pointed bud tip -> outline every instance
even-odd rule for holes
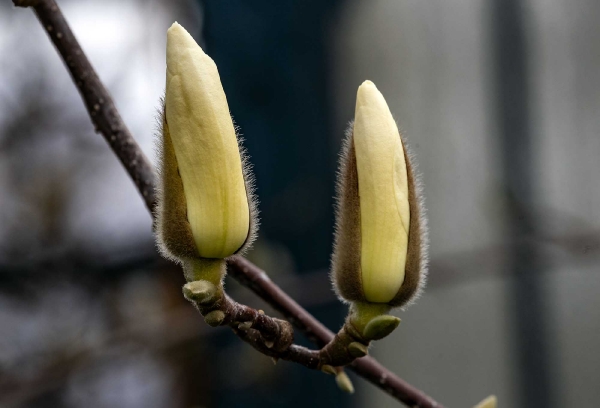
[[[359,90],[363,89],[364,90],[371,88],[369,89],[377,89],[376,85],[371,81],[370,80],[366,80],[359,86]]]
[[[373,82],[369,80],[365,80],[359,87],[357,93],[357,106],[360,106],[368,104],[372,104],[375,102],[381,102],[382,99],[385,104],[383,96],[376,86]]]
[[[191,39],[191,36],[187,30],[181,25],[176,21],[168,28],[167,32],[168,36],[176,35],[189,36]]]
[[[175,37],[186,38],[187,36],[191,37],[191,36],[184,27],[179,24],[178,22],[174,22],[169,28],[167,32],[168,41],[173,39]]]
[[[167,65],[174,62],[172,59],[181,58],[181,54],[184,49],[193,49],[201,52],[201,55],[206,55],[202,49],[197,43],[191,34],[181,25],[175,21],[167,31]]]
[[[170,27],[168,30],[169,31],[174,30],[181,29],[185,30],[176,20]]]

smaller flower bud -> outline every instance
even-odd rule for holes
[[[347,374],[343,371],[341,371],[337,373],[336,378],[336,382],[339,388],[343,391],[350,394],[353,394],[355,390],[353,385],[350,379]]]
[[[392,115],[383,96],[371,81],[365,81],[358,89],[354,123],[347,135],[342,154],[338,183],[335,244],[332,260],[332,278],[336,290],[341,299],[363,305],[354,309],[363,315],[369,304],[383,306],[376,309],[377,313],[386,313],[390,307],[404,306],[417,296],[425,282],[426,266],[426,228],[419,188],[411,161]],[[384,331],[397,324],[391,321],[381,322]],[[360,330],[364,330],[369,321],[362,319]],[[369,312],[369,319],[374,316]]]
[[[400,320],[398,317],[383,314],[378,316],[377,316],[368,321],[363,330],[362,334],[366,340],[379,340],[387,336],[399,326]]]
[[[247,248],[254,238],[257,222],[255,205],[252,194],[252,180],[238,143],[226,98],[215,63],[198,45],[187,31],[175,22],[167,32],[167,80],[162,119],[162,133],[159,140],[160,174],[156,227],[159,246],[164,256],[182,263],[188,280],[204,279],[218,285],[225,272],[223,259]]]

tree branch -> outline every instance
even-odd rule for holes
[[[55,1],[37,0],[12,0],[15,5],[21,7],[32,7],[41,24],[44,28],[61,56],[83,100],[96,132],[101,133],[131,177],[144,200],[148,209],[152,212],[154,207],[155,199],[154,187],[155,177],[152,167],[145,155],[139,147],[124,123],[110,95],[101,82],[90,62],[84,53]]]
[[[74,36],[55,0],[12,0],[16,7],[32,7],[36,15],[60,54],[84,102],[96,131],[102,134],[133,180],[152,216],[155,202],[154,188],[155,178],[152,167],[126,127],[110,96]],[[291,344],[293,336],[288,322],[266,316],[260,312],[236,302],[224,295],[223,302],[217,309],[228,311],[218,323],[228,324],[238,336],[264,354],[296,362],[310,368],[319,368],[323,357],[320,352]],[[280,312],[295,326],[309,337],[317,346],[322,347],[332,342],[335,335],[292,299],[267,277],[266,273],[242,257],[234,256],[228,260],[228,273]],[[444,408],[425,394],[402,380],[371,357],[363,357],[353,361],[349,367],[362,376],[395,398],[411,407]],[[193,301],[200,310],[205,306]]]
[[[246,259],[239,256],[235,256],[228,259],[228,274],[233,277],[239,282],[250,289],[285,317],[297,328],[307,335],[309,339],[319,347],[327,345],[334,338],[334,334],[297,303],[269,278],[266,273]],[[364,357],[355,360],[349,367],[358,374],[400,401],[411,407],[443,408],[444,407],[420,390],[407,383],[382,365],[372,357]]]

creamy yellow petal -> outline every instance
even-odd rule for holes
[[[482,401],[473,408],[496,408],[497,406],[497,400],[496,396],[492,395]]]
[[[235,133],[226,98],[215,63],[198,45],[187,31],[175,22],[167,32],[167,56],[166,117],[178,164],[187,203],[187,216],[200,256],[206,258],[223,258],[232,254],[242,246],[248,236],[250,214],[243,176],[241,159]]]
[[[404,280],[410,218],[408,195],[408,179],[404,152],[398,129],[386,102],[383,96],[372,82],[366,80],[358,89],[355,114],[354,134],[360,203],[361,229],[361,274],[365,297],[369,302],[385,303],[394,298]]]

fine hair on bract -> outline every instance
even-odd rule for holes
[[[346,132],[342,145],[337,176],[335,213],[336,217],[333,254],[331,260],[331,279],[337,296],[344,302],[367,302],[362,286],[361,263],[361,242],[360,205],[357,167],[353,136],[354,122],[351,121]],[[414,155],[410,151],[402,134],[401,137],[407,169],[410,215],[410,224],[404,282],[392,300],[386,303],[391,306],[406,308],[420,296],[426,283],[428,262],[428,231],[420,178],[417,172]]]
[[[179,174],[175,152],[172,144],[167,121],[165,102],[163,96],[157,119],[157,127],[155,149],[157,160],[156,172],[158,182],[156,186],[155,229],[158,249],[162,256],[168,259],[180,264],[187,259],[196,259],[200,257],[193,236],[187,216],[187,206],[183,188],[183,183]],[[239,153],[241,159],[243,176],[249,211],[249,228],[247,237],[244,243],[235,253],[243,254],[251,247],[257,236],[259,224],[258,204],[255,192],[255,180],[246,149],[242,145],[243,140],[239,134],[239,128],[234,124]]]

